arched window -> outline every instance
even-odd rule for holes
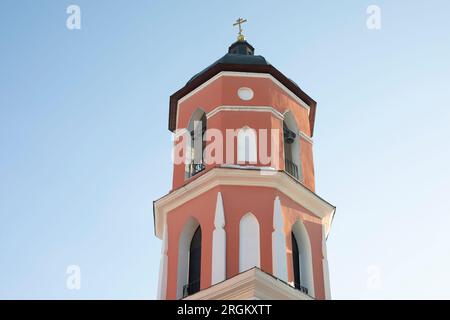
[[[191,177],[201,171],[205,168],[204,159],[204,151],[206,146],[206,142],[205,138],[207,126],[207,120],[205,112],[201,109],[197,109],[192,115],[190,120],[188,129],[190,133],[191,140],[190,143],[190,149],[189,160],[186,166],[186,178]]]
[[[254,215],[248,212],[240,221],[239,230],[239,272],[242,272],[254,267],[260,267],[260,238],[259,225],[258,221]]]
[[[294,280],[294,284],[295,288],[300,289],[301,285],[300,272],[300,261],[299,263],[300,258],[298,246],[297,241],[293,232],[291,232],[292,248],[292,258],[293,266]]]
[[[302,221],[298,220],[293,226],[291,235],[292,245],[292,262],[294,277],[294,286],[301,291],[310,295],[310,296],[314,296],[314,285],[312,261],[311,245],[308,233]]]
[[[191,216],[185,223],[178,239],[178,260],[177,283],[177,298],[179,299],[195,292],[199,291],[200,287],[201,247],[201,240],[202,236],[201,232],[201,228],[198,221]]]
[[[201,260],[201,247],[202,235],[200,225],[195,232],[193,236],[190,244],[189,255],[189,263],[188,286],[188,293],[189,295],[199,291],[200,289]]]
[[[291,112],[287,112],[284,117],[283,126],[284,149],[285,167],[285,171],[294,177],[299,180],[301,179],[300,154],[300,147],[298,133],[299,131],[294,117]]]
[[[257,141],[256,134],[255,130],[248,127],[243,127],[238,131],[237,140],[238,142],[237,149],[238,163],[257,163]]]

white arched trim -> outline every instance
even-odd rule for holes
[[[239,130],[237,136],[237,155],[238,163],[257,163],[257,140],[256,131],[253,129],[248,127],[244,127]]]
[[[206,115],[205,111],[201,108],[197,108],[191,115],[188,125],[188,128],[187,128],[189,131],[190,132],[194,130],[194,125],[196,121],[201,121],[201,120],[204,114],[206,117]]]
[[[260,236],[259,223],[256,217],[252,213],[248,213],[241,218],[239,226],[239,272],[242,272],[254,267],[260,267]]]
[[[299,252],[299,257],[297,257],[300,261],[299,260],[300,272],[300,279],[301,285],[308,289],[308,294],[313,297],[315,296],[312,257],[311,242],[307,231],[301,219],[298,219],[292,227],[292,231],[297,241]]]
[[[178,243],[178,261],[177,284],[177,299],[183,298],[183,287],[188,283],[189,261],[189,250],[191,241],[194,234],[199,225],[198,221],[194,218],[190,217],[186,222],[180,235]]]

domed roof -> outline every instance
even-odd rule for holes
[[[269,66],[270,64],[263,56],[259,55],[254,55],[254,48],[246,41],[237,41],[229,47],[228,53],[203,70],[192,77],[188,82],[188,83],[203,74],[210,69],[219,64],[223,64],[236,65],[236,64],[243,65],[265,65]]]
[[[309,117],[311,132],[311,136],[313,135],[316,106],[316,102],[310,97],[293,81],[287,77],[273,66],[261,55],[254,55],[254,48],[246,40],[238,40],[229,47],[228,53],[203,70],[192,77],[183,88],[171,95],[169,107],[169,131],[175,131],[178,100],[210,79],[219,73],[224,71],[269,74],[277,80],[295,95],[298,97],[310,107]]]

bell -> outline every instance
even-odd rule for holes
[[[296,135],[296,134],[292,131],[285,125],[283,126],[284,136],[284,141],[289,144],[291,144],[295,141]]]

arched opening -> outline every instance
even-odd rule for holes
[[[300,269],[300,258],[298,246],[297,241],[293,232],[291,232],[292,248],[292,260],[293,264],[294,282],[294,286],[295,288],[299,289],[301,288]]]
[[[256,134],[255,130],[248,127],[244,127],[239,129],[237,137],[238,145],[237,143],[237,147],[238,163],[257,163],[257,141]]]
[[[190,134],[190,145],[189,160],[186,165],[186,179],[193,176],[201,171],[205,168],[204,155],[204,151],[206,147],[206,140],[205,138],[207,126],[207,122],[206,113],[201,109],[197,109],[192,115],[189,123],[188,130]]]
[[[201,247],[202,235],[200,225],[195,232],[193,236],[190,244],[189,257],[189,268],[187,290],[187,294],[190,295],[200,290],[201,261]]]
[[[285,167],[285,171],[300,181],[301,177],[300,146],[298,133],[299,131],[296,121],[291,112],[285,112],[283,123],[283,133],[284,149]]]
[[[201,241],[202,239],[201,228],[196,218],[190,217],[186,222],[180,234],[178,242],[178,259],[177,282],[177,298],[182,298],[195,292],[199,291],[200,287],[201,261]]]
[[[314,297],[314,283],[313,274],[312,255],[310,239],[306,229],[302,221],[299,219],[293,226],[291,235],[292,245],[292,262],[294,277],[294,286],[301,291]]]
[[[260,236],[259,225],[258,221],[254,215],[250,213],[248,213],[241,218],[239,226],[239,272],[242,272],[254,267],[260,267]]]

